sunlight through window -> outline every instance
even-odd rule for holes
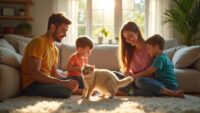
[[[104,9],[106,11],[113,10],[114,8],[114,0],[93,0],[95,10],[96,9]]]
[[[116,37],[118,37],[120,30],[122,24],[128,21],[132,21],[137,22],[142,32],[144,32],[145,12],[144,6],[145,0],[79,0],[78,3],[78,35],[84,35],[86,34],[92,37],[96,43],[99,36],[98,30],[102,28],[104,28],[109,32],[106,39],[104,40],[112,39],[115,44],[118,41]],[[109,41],[105,41],[106,44]]]

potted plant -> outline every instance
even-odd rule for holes
[[[98,43],[101,44],[103,43],[103,38],[105,38],[109,35],[109,31],[105,28],[98,28],[100,29],[96,29],[98,30],[96,31],[99,36],[98,37]]]
[[[24,16],[25,14],[25,9],[21,8],[18,10],[20,16]]]
[[[119,41],[119,37],[117,35],[115,38],[116,43],[120,42]]]
[[[190,45],[192,45],[193,36],[199,31],[200,31],[200,29],[198,28],[200,24],[200,1],[198,0],[171,0],[172,4],[171,3],[171,8],[165,11],[163,19],[164,23],[171,23],[176,30],[181,36],[178,40],[181,44]]]
[[[32,31],[32,27],[31,24],[24,22],[25,23],[18,24],[16,28],[16,33],[19,34],[30,35]]]

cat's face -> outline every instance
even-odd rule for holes
[[[93,73],[94,71],[94,66],[92,65],[84,65],[81,71],[83,72],[81,73],[85,76]]]

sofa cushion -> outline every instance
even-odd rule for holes
[[[179,45],[177,40],[175,38],[171,38],[165,41],[165,45],[164,49],[167,49],[178,46]]]
[[[184,47],[175,52],[173,57],[172,59],[173,65],[177,68],[186,68],[192,65],[196,60],[200,58],[200,46],[193,46],[189,47]]]
[[[19,95],[20,91],[20,72],[16,69],[7,65],[1,64],[0,65],[0,100],[3,100],[7,98],[12,97]]]
[[[75,46],[62,44],[60,48],[60,60],[61,58],[60,63],[60,68],[63,70],[65,70],[65,68],[67,64],[68,59],[71,54],[75,52],[76,48],[75,50]]]
[[[174,47],[167,49],[166,48],[163,52],[169,56],[167,57],[171,58],[169,59],[172,60],[174,53],[178,50],[184,47],[187,47],[182,45],[180,46]]]
[[[195,69],[196,69],[200,71],[200,59],[198,59],[193,65],[192,67]]]
[[[15,48],[10,44],[9,44],[7,40],[3,39],[0,39],[0,47],[3,47],[9,49],[14,52],[16,52]]]
[[[181,89],[186,93],[193,93],[200,92],[200,71],[193,69],[186,68],[184,69],[174,69],[175,71],[178,83],[179,90],[180,89]]]
[[[103,68],[113,70],[118,70],[119,72],[119,68],[117,56],[117,52],[118,46],[116,45],[94,45],[94,48],[89,57],[89,64],[91,64],[95,65],[96,68]],[[64,70],[66,66],[67,61],[70,55],[74,52],[76,51],[75,46],[68,45],[62,44],[61,47],[61,53],[60,51],[61,57],[60,56],[61,60],[61,69]]]
[[[0,63],[3,64],[9,65],[14,67],[18,69],[20,68],[20,64],[21,62],[22,56],[17,53],[14,52],[6,48],[4,48],[0,47]]]
[[[101,68],[117,71],[119,71],[119,66],[117,53],[118,47],[118,45],[95,45],[94,48],[93,52],[92,50],[90,57],[89,55],[89,62],[90,64],[94,64],[96,68]]]

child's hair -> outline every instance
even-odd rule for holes
[[[91,50],[93,47],[93,43],[90,37],[86,36],[79,36],[77,40],[76,41],[76,48],[81,48],[90,47]]]
[[[146,44],[149,44],[153,46],[158,45],[161,50],[165,49],[164,48],[165,42],[164,38],[157,34],[156,34],[152,36],[146,40]]]

